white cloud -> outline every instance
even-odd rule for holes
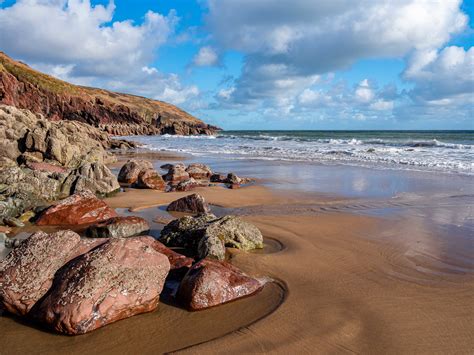
[[[375,95],[372,89],[369,84],[368,79],[363,79],[359,84],[355,91],[355,94],[356,100],[362,103],[368,103],[372,101]]]
[[[380,99],[371,104],[369,107],[370,109],[374,110],[383,111],[388,110],[392,110],[394,106],[394,102],[392,101],[388,101]]]
[[[467,17],[460,9],[461,0],[432,1],[428,0],[363,0],[355,2],[348,0],[259,0],[208,0],[209,12],[207,22],[216,42],[224,48],[241,51],[245,54],[242,75],[233,82],[234,89],[230,96],[225,96],[225,105],[248,106],[250,110],[260,107],[268,113],[270,107],[277,109],[284,103],[287,108],[299,104],[307,107],[349,102],[356,108],[377,111],[391,111],[395,108],[394,97],[399,94],[374,90],[368,81],[361,82],[353,92],[345,88],[342,93],[329,90],[324,93],[314,86],[313,77],[349,67],[360,59],[372,58],[412,58],[411,70],[417,73],[428,64],[436,60],[437,50],[447,43],[452,36],[464,30],[467,24]],[[343,95],[340,97],[327,97],[330,95]],[[417,78],[416,86],[422,82]],[[409,78],[407,69],[405,77]],[[448,76],[442,80],[449,80]]]
[[[409,92],[411,97],[416,100],[425,101],[436,105],[445,104],[474,102],[474,46],[466,50],[461,47],[453,46],[449,46],[438,52],[434,51],[416,53],[411,59],[407,68],[404,74],[404,78],[415,83],[415,87]]]
[[[199,90],[194,86],[183,86],[176,75],[165,74],[150,66],[160,46],[167,42],[174,33],[178,18],[173,10],[167,16],[151,11],[146,12],[142,23],[138,24],[130,20],[118,21],[113,20],[115,8],[114,2],[110,1],[106,6],[98,5],[92,6],[89,0],[19,0],[13,5],[0,9],[0,49],[16,59],[23,60],[37,69],[77,84],[96,86],[170,101],[177,104],[182,104],[199,96]]]
[[[193,64],[196,66],[212,66],[217,65],[219,61],[219,57],[216,51],[216,50],[211,47],[207,46],[203,47],[201,47],[197,54],[195,56],[193,60]]]

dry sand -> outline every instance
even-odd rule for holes
[[[437,268],[441,254],[430,236],[433,232],[415,219],[367,216],[322,209],[302,209],[297,207],[317,202],[321,205],[334,205],[336,200],[321,201],[317,196],[304,197],[285,193],[277,194],[263,187],[253,186],[236,190],[228,190],[220,187],[202,188],[198,190],[210,203],[227,208],[247,206],[251,212],[243,217],[262,229],[268,247],[264,252],[248,253],[231,250],[231,262],[254,276],[272,276],[277,282],[269,285],[258,295],[205,311],[190,313],[169,304],[162,304],[156,312],[127,319],[84,336],[68,337],[53,334],[19,323],[16,318],[0,317],[0,354],[24,353],[157,353],[182,350],[194,353],[251,353],[266,352],[289,353],[367,353],[466,354],[474,352],[473,292],[474,281],[472,272],[458,272]],[[145,190],[129,190],[107,200],[114,208],[129,208],[142,215],[151,216],[159,211],[155,206],[163,205],[187,193],[164,193]],[[419,245],[417,249],[400,237],[400,232]],[[269,211],[280,209],[286,213],[263,213],[267,205]],[[413,255],[413,250],[421,250],[426,254]]]

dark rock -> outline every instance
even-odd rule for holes
[[[122,167],[118,175],[118,181],[122,183],[126,183],[130,184],[135,183],[138,179],[140,173],[144,170],[153,169],[153,166],[151,162],[144,160],[138,160],[130,160],[125,164]]]
[[[103,201],[97,198],[95,195],[88,191],[84,191],[73,195],[63,200],[47,209],[41,214],[36,222],[37,225],[76,225],[99,222],[117,216],[117,213],[112,209]]]
[[[187,212],[199,214],[197,213],[206,213],[210,212],[210,207],[202,196],[198,194],[191,194],[174,201],[169,204],[167,208],[167,211]]]
[[[135,184],[133,184],[133,187],[145,189],[151,189],[164,191],[166,187],[166,183],[158,172],[153,169],[147,169],[141,171]]]
[[[134,236],[149,230],[150,226],[146,220],[140,217],[132,216],[124,217],[120,216],[118,217],[114,217],[102,222],[89,226],[86,231],[86,236],[90,238],[124,238]]]
[[[258,249],[263,248],[263,237],[260,231],[253,225],[244,221],[238,217],[232,216],[225,216],[221,218],[217,218],[211,214],[204,214],[195,217],[187,216],[181,218],[173,221],[163,228],[159,239],[166,245],[173,247],[182,247],[187,249],[200,258],[211,257],[221,260],[225,260],[225,247],[231,247],[246,250]]]
[[[264,285],[265,281],[255,279],[248,276],[238,269],[227,262],[204,259],[197,263],[187,272],[180,285],[177,295],[177,299],[187,308],[194,311],[201,310],[229,302],[244,297],[249,296],[259,291]]]
[[[238,185],[242,183],[242,179],[235,174],[233,173],[229,173],[226,178],[225,182],[229,184],[234,184]]]
[[[138,314],[155,310],[158,305],[159,297],[170,268],[170,264],[166,256],[156,251],[141,240],[148,237],[139,237],[124,239],[114,239],[77,258],[67,265],[58,273],[51,290],[34,312],[37,319],[45,323],[58,332],[73,335],[86,333],[116,321]]]
[[[210,181],[213,182],[218,183],[222,183],[226,182],[227,177],[225,175],[219,174],[213,174],[212,176],[211,174]]]

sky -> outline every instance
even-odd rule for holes
[[[228,130],[245,129],[474,129],[474,0],[216,0],[100,0],[0,0],[0,50],[32,67],[73,83],[140,95],[173,103],[207,122]]]

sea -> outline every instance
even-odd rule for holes
[[[148,149],[188,154],[197,157],[201,156],[239,160],[260,160],[305,162],[313,164],[358,166],[379,169],[410,170],[437,172],[451,174],[474,175],[474,131],[308,131],[285,131],[223,131],[214,136],[175,136],[171,135],[130,137],[130,139],[143,143]]]

